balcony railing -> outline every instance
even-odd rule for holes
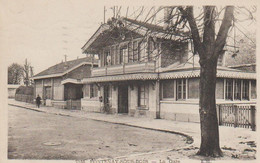
[[[155,67],[156,69],[155,62],[153,61],[151,62],[146,62],[130,63],[119,65],[115,65],[102,67],[94,68],[92,70],[92,76],[100,76],[113,75],[126,74],[131,73],[148,72],[155,72]]]

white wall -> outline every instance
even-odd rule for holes
[[[102,103],[100,103],[98,98],[92,99],[88,98],[85,98],[81,99],[81,104],[82,110],[93,112],[100,112],[101,104]]]

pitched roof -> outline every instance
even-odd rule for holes
[[[128,29],[126,30],[132,31],[142,36],[144,36],[148,34],[149,32],[149,36],[164,39],[173,40],[177,40],[177,39],[190,37],[190,33],[189,32],[177,31],[167,30],[162,27],[164,26],[161,26],[145,22],[127,18],[123,17],[117,19],[113,19],[113,21],[108,24],[102,24],[97,30],[91,37],[84,45],[82,48],[83,52],[83,53],[90,49],[91,49],[92,44],[100,37],[105,38],[104,33],[107,31],[112,31],[110,25],[114,23],[113,22],[121,22],[123,25],[124,23],[123,28]],[[98,43],[100,42],[98,41],[97,41]]]
[[[60,63],[50,67],[47,69],[33,76],[35,77],[32,78],[36,78],[46,76],[46,77],[52,75],[56,76],[55,75],[59,76],[68,71],[70,71],[77,67],[78,66],[84,63],[86,63],[91,64],[92,62],[91,57],[84,57],[86,58],[82,58],[65,62]],[[94,59],[94,64],[97,64],[98,61]]]
[[[138,25],[144,27],[153,32],[158,32],[167,33],[178,36],[187,36],[191,33],[188,32],[180,31],[171,31],[163,28],[165,27],[158,25],[149,23],[142,21],[140,21],[128,18],[122,17],[122,19],[133,24]]]

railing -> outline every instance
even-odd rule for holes
[[[130,73],[147,72],[155,72],[155,61],[151,61],[153,62],[146,62],[130,63],[119,65],[115,65],[103,67],[95,68],[92,69],[92,76],[101,76],[112,75],[125,74]]]
[[[219,125],[229,126],[245,128],[249,128],[251,127],[254,132],[256,129],[256,109],[255,105],[248,105],[250,104],[245,105],[227,104],[221,104],[217,106],[218,112]]]

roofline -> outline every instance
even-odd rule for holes
[[[199,78],[200,76],[200,70],[196,69],[198,70],[191,71],[193,70],[184,71],[172,72],[164,72],[154,73],[156,72],[148,73],[141,73],[125,74],[121,74],[104,76],[100,76],[84,78],[81,80],[83,84],[103,82],[125,81],[130,80],[156,80],[158,79],[163,80],[172,79],[191,78]],[[219,78],[226,78],[243,79],[256,80],[256,73],[243,72],[239,72],[235,73],[231,71],[229,71],[221,70],[217,72],[216,77]]]
[[[51,75],[36,76],[32,77],[33,80],[38,79],[50,78],[54,77],[58,77],[62,76],[75,69],[83,65],[89,64],[92,65],[90,64],[97,65],[99,64],[95,63],[87,62],[83,62],[75,66],[70,69],[69,69],[62,73],[50,74]]]
[[[105,28],[105,30],[109,29],[109,26],[106,24],[101,24],[94,34],[93,34],[87,42],[83,45],[81,49],[82,49],[82,53],[85,53],[86,49],[85,47],[88,45],[89,46],[88,44],[91,44],[93,41],[90,43],[90,41],[96,36],[94,35],[99,35],[100,34],[99,31],[103,28]]]
[[[249,64],[244,64],[231,66],[227,66],[230,68],[236,68],[243,67],[256,66],[256,63],[251,63]]]
[[[122,19],[123,23],[127,24],[129,24],[125,26],[129,31],[135,30],[135,32],[143,36],[148,34],[150,36],[159,38],[164,39],[177,40],[175,39],[181,38],[188,37],[186,36],[170,35],[168,33],[162,32],[158,31],[160,32],[149,31],[149,28],[141,25],[136,24],[125,19]],[[96,37],[97,38],[103,31],[100,30],[108,30],[110,26],[107,24],[102,24],[97,30],[84,45],[81,49],[82,49],[82,53],[85,53],[88,47],[93,43],[95,39],[94,37]],[[102,29],[103,28],[105,29]],[[147,32],[148,31],[150,32]]]

